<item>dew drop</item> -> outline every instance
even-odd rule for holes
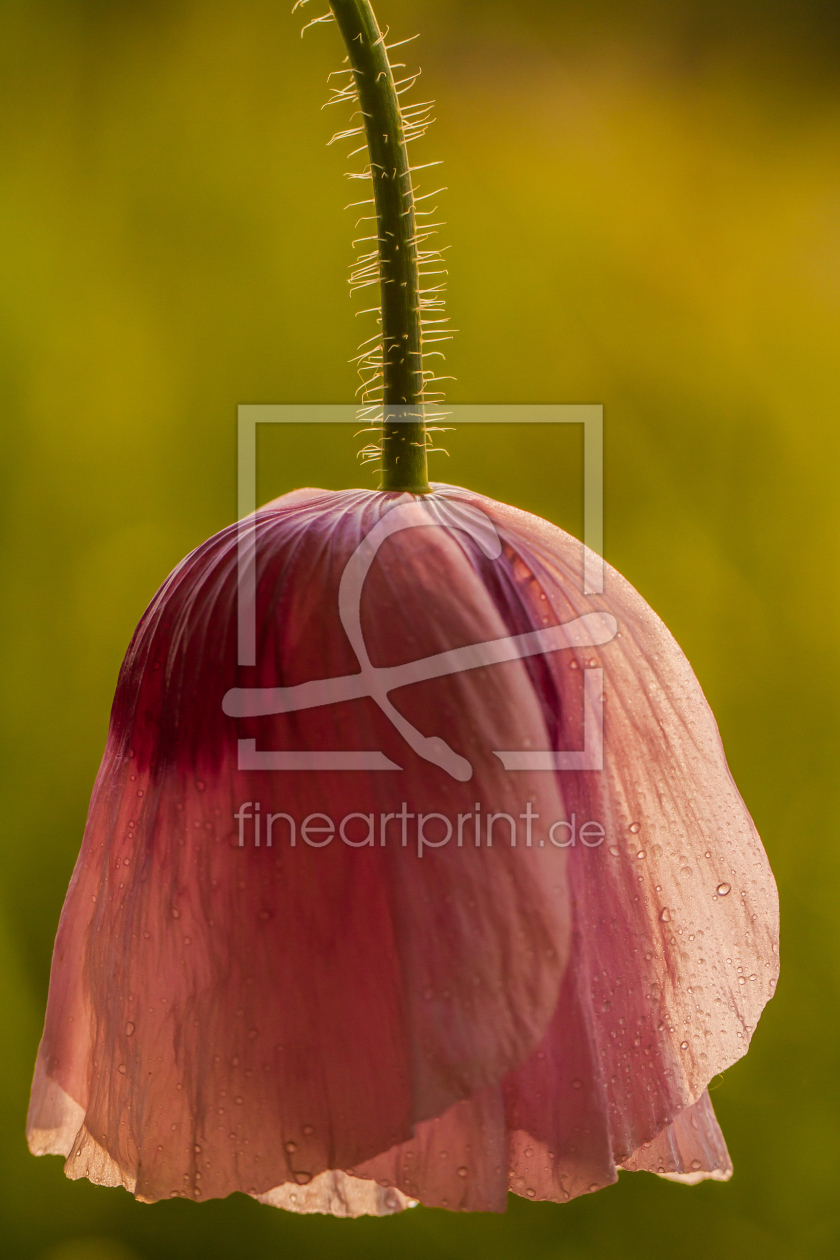
[[[295,1171],[293,1175],[296,1182],[300,1185],[307,1185],[312,1179],[313,1174],[309,1172],[300,1170],[302,1171]]]
[[[691,1168],[696,1171],[702,1170],[702,1163],[699,1159],[695,1159],[691,1161]]]
[[[667,923],[671,921],[671,915],[670,911],[667,907],[663,908],[659,915],[659,921],[663,923]]]
[[[130,1036],[134,1034],[135,1028],[135,1023],[128,1021],[125,1026],[125,1036]]]
[[[641,824],[638,822],[632,822],[629,826],[628,830],[634,835],[639,833],[641,829]]]
[[[459,1177],[464,1178],[468,1177],[468,1170],[466,1166],[461,1166],[457,1168],[457,1173]]]
[[[576,1079],[571,1082],[571,1087],[576,1090],[579,1090],[582,1086],[582,1082],[578,1079]]]
[[[285,1149],[287,1153],[294,1153],[297,1149],[297,1144],[293,1141],[287,1141],[285,1144]]]
[[[304,1125],[302,1130],[303,1134],[307,1136],[311,1135],[314,1131],[314,1127],[308,1124]]]
[[[532,1199],[536,1197],[536,1191],[532,1188],[528,1188],[526,1192],[527,1196]]]
[[[717,886],[716,891],[718,895],[722,897],[728,895],[731,890],[731,884],[724,882]]]
[[[684,1041],[680,1043],[680,1048],[684,1050],[689,1048],[689,1043],[686,1041]]]
[[[126,1074],[126,1068],[124,1064],[119,1064],[118,1067],[118,1072],[123,1075]]]

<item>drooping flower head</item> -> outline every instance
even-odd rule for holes
[[[776,978],[776,890],[760,843],[727,769],[715,722],[685,657],[652,609],[608,566],[603,595],[583,595],[583,548],[573,538],[530,515],[450,486],[423,496],[314,491],[274,501],[253,521],[254,603],[243,609],[237,526],[210,539],[173,571],[142,620],[125,660],[81,854],[61,920],[30,1120],[32,1149],[66,1154],[68,1175],[128,1186],[141,1198],[221,1196],[236,1189],[296,1210],[391,1212],[411,1201],[468,1210],[503,1210],[507,1188],[531,1198],[563,1200],[613,1182],[620,1166],[691,1180],[729,1176],[730,1163],[705,1090],[710,1079],[742,1055]],[[239,664],[243,629],[254,629],[254,664]]]

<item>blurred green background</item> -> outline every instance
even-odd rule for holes
[[[450,402],[604,402],[606,414],[606,553],[665,619],[689,655],[718,717],[733,772],[763,835],[783,894],[783,977],[748,1057],[716,1082],[714,1100],[737,1165],[733,1182],[687,1189],[639,1173],[568,1207],[513,1201],[503,1219],[420,1209],[386,1221],[298,1218],[236,1196],[222,1203],[138,1205],[123,1192],[64,1181],[59,1159],[28,1156],[22,1130],[57,918],[80,839],[120,659],[143,606],[180,556],[235,517],[235,409],[238,402],[351,402],[356,380],[347,362],[363,332],[345,288],[354,220],[342,146],[324,147],[347,115],[321,110],[328,74],[343,58],[335,27],[314,27],[302,41],[286,0],[1,0],[0,12],[0,360],[2,576],[2,885],[0,907],[0,1237],[12,1260],[213,1260],[236,1256],[608,1258],[831,1258],[840,1252],[838,1007],[837,590],[838,335],[840,324],[840,13],[835,3],[713,0],[379,0],[379,16],[397,38],[423,32],[404,59],[424,65],[423,94],[440,102],[422,160],[446,160],[421,180],[425,191],[443,183],[454,339],[448,360]],[[575,430],[502,430],[453,436],[432,471],[541,512],[579,531],[582,451]],[[270,432],[261,441],[261,497],[301,484],[373,485],[348,430]]]

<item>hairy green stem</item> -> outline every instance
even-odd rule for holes
[[[383,357],[383,415],[381,491],[429,492],[423,407],[423,378],[419,281],[413,189],[400,105],[382,34],[368,0],[329,0],[346,46],[362,112],[369,154],[376,213],[380,284]]]

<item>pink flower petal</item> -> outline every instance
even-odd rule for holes
[[[237,527],[213,537],[176,568],[146,612],[125,659],[84,840],[59,927],[29,1123],[32,1150],[66,1154],[68,1175],[126,1186],[143,1199],[222,1196],[239,1189],[282,1207],[347,1215],[396,1212],[414,1200],[460,1210],[502,1210],[507,1186],[528,1197],[562,1200],[615,1181],[617,1165],[691,1179],[728,1173],[728,1157],[704,1090],[709,1080],[743,1053],[776,977],[776,893],[761,845],[727,769],[714,720],[680,648],[634,590],[608,566],[604,596],[583,596],[581,544],[536,518],[455,488],[441,487],[427,500],[362,492],[297,491],[256,514],[256,666],[237,665]],[[582,747],[585,677],[604,671],[604,770],[504,770],[502,754]],[[238,740],[257,750],[375,753],[399,770],[240,770]],[[580,617],[619,627],[597,647],[500,654],[496,648]],[[346,679],[344,700],[261,714],[259,700],[317,680]],[[377,695],[358,690],[360,652],[405,681]],[[355,630],[346,599],[354,568],[367,563]],[[370,537],[383,538],[374,558],[357,548]],[[542,830],[525,840],[525,808]],[[256,803],[261,803],[261,845],[254,844]],[[419,815],[429,843],[417,850]],[[306,833],[303,819],[334,830]]]

